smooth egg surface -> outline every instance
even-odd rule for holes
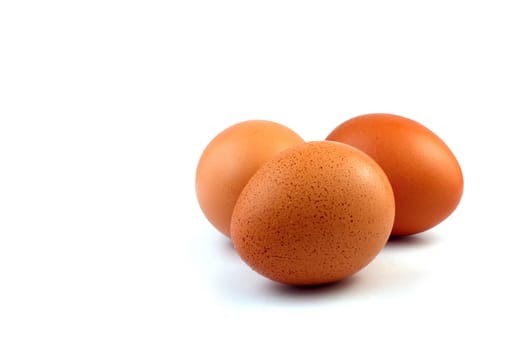
[[[392,235],[408,235],[425,231],[437,225],[445,219],[455,210],[459,203],[463,192],[463,175],[459,164],[455,156],[445,143],[435,134],[420,123],[404,117],[391,114],[377,113],[359,116],[348,120],[337,127],[328,135],[327,140],[338,141],[355,147],[365,152],[380,165],[388,177],[394,192],[396,208],[396,213]]]
[[[261,120],[249,120],[231,126],[220,133],[207,145],[202,154],[198,163],[195,180],[197,198],[202,211],[210,223],[219,231],[228,236],[230,235],[230,222],[233,209],[239,195],[250,178],[264,163],[280,152],[291,146],[304,142],[302,138],[292,130],[285,126],[271,121]]]

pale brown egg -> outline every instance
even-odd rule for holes
[[[383,169],[387,175],[394,191],[396,206],[396,215],[392,235],[409,235],[425,231],[435,226],[444,220],[455,210],[459,203],[463,192],[463,175],[458,161],[447,145],[433,132],[421,124],[413,120],[392,114],[376,113],[359,116],[350,119],[341,124],[330,133],[326,140],[339,141],[358,148],[373,158]]]
[[[218,134],[207,146],[202,154],[197,167],[195,182],[198,202],[204,214],[210,223],[219,231],[228,236],[230,235],[230,224],[233,208],[242,189],[255,172],[267,161],[280,152],[293,145],[304,142],[300,136],[286,126],[274,122],[262,120],[250,120],[233,125]]]
[[[394,218],[394,199],[391,186],[383,170],[369,156],[353,147],[336,142],[320,141],[300,144],[283,151],[263,165],[249,181],[240,195],[233,212],[231,226],[232,241],[241,258],[257,272],[275,281],[295,285],[315,285],[339,281],[357,272],[371,262],[384,246],[389,236]]]

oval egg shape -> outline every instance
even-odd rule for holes
[[[239,195],[250,178],[264,163],[280,152],[291,146],[305,142],[302,138],[292,130],[285,126],[271,121],[261,120],[249,120],[231,126],[220,133],[206,146],[199,160],[196,172],[195,181],[196,195],[201,209],[208,220],[215,228],[226,236],[230,236],[230,222],[233,209]]]
[[[384,246],[391,232],[395,213],[393,192],[387,177],[377,163],[364,153],[355,148],[337,142],[317,141],[293,146],[277,155],[262,166],[249,181],[241,193],[233,211],[231,226],[232,241],[241,258],[257,272],[277,282],[295,285],[315,285],[336,282],[354,274],[371,262]]]
[[[396,215],[393,228],[392,235],[409,235],[425,231],[435,226],[444,220],[455,210],[459,203],[463,192],[463,175],[459,164],[455,156],[445,143],[435,134],[427,128],[416,121],[397,115],[380,113],[359,116],[348,120],[338,126],[328,135],[327,140],[342,142],[360,149],[374,159],[382,168],[388,177],[394,192],[396,207]]]

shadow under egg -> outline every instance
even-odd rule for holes
[[[439,240],[436,235],[436,232],[431,231],[427,231],[421,233],[409,235],[391,235],[386,243],[385,248],[400,247],[422,247],[431,245],[436,244]]]
[[[267,288],[268,292],[279,298],[304,298],[324,296],[332,296],[342,294],[347,292],[349,288],[357,282],[358,277],[354,275],[339,281],[317,285],[289,285],[272,281],[269,283]]]

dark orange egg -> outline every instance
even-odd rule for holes
[[[408,235],[428,230],[441,222],[453,212],[459,203],[463,192],[463,178],[460,166],[454,155],[444,142],[435,134],[424,126],[417,122],[397,115],[376,113],[359,116],[348,120],[337,127],[328,135],[327,140],[339,141],[362,150],[375,160],[382,168],[388,177],[394,191],[396,207],[396,215],[392,235]]]

